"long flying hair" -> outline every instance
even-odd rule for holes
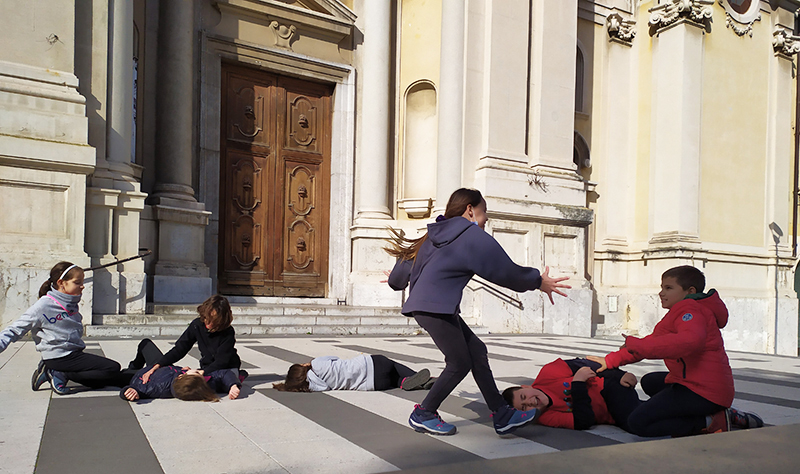
[[[387,240],[388,246],[383,249],[392,256],[404,260],[411,260],[415,259],[422,245],[427,238],[427,233],[419,238],[413,239],[406,238],[402,231],[389,227],[388,230],[391,235]],[[446,207],[443,219],[447,219],[463,215],[469,205],[476,207],[485,202],[481,192],[475,189],[461,188],[451,194]]]

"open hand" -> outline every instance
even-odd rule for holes
[[[620,382],[620,384],[625,387],[631,388],[635,387],[637,383],[637,379],[636,376],[631,373],[627,372],[621,377]]]
[[[590,355],[585,358],[589,360],[600,364],[602,366],[596,370],[597,373],[601,372],[607,369],[607,365],[604,356],[592,356]]]
[[[568,277],[553,278],[549,276],[549,266],[546,266],[544,272],[541,276],[542,280],[539,290],[548,295],[551,304],[554,304],[552,293],[556,293],[567,298],[566,294],[559,290],[559,288],[571,289],[571,286],[565,284],[561,284],[562,281],[568,280]]]
[[[384,272],[383,270],[383,274],[386,275],[387,279],[378,281],[381,283],[387,283],[388,281],[388,277],[389,277],[391,273],[390,272],[385,270]]]

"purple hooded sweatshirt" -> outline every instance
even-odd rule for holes
[[[471,278],[476,274],[492,283],[520,292],[538,289],[542,283],[538,269],[516,265],[493,237],[464,217],[458,216],[428,225],[427,239],[422,245],[415,260],[398,260],[388,279],[389,286],[395,290],[402,290],[410,283],[409,296],[402,309],[404,315],[411,316],[414,311],[450,315],[458,313],[463,290]]]

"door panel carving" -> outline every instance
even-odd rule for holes
[[[223,66],[223,81],[220,212],[220,254],[219,291],[223,293],[257,295],[325,296],[327,272],[330,164],[330,87],[232,66]]]

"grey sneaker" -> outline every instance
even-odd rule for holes
[[[46,372],[46,368],[43,360],[40,360],[39,364],[33,373],[31,380],[31,387],[33,391],[37,391],[44,382],[48,380],[48,377]]]

